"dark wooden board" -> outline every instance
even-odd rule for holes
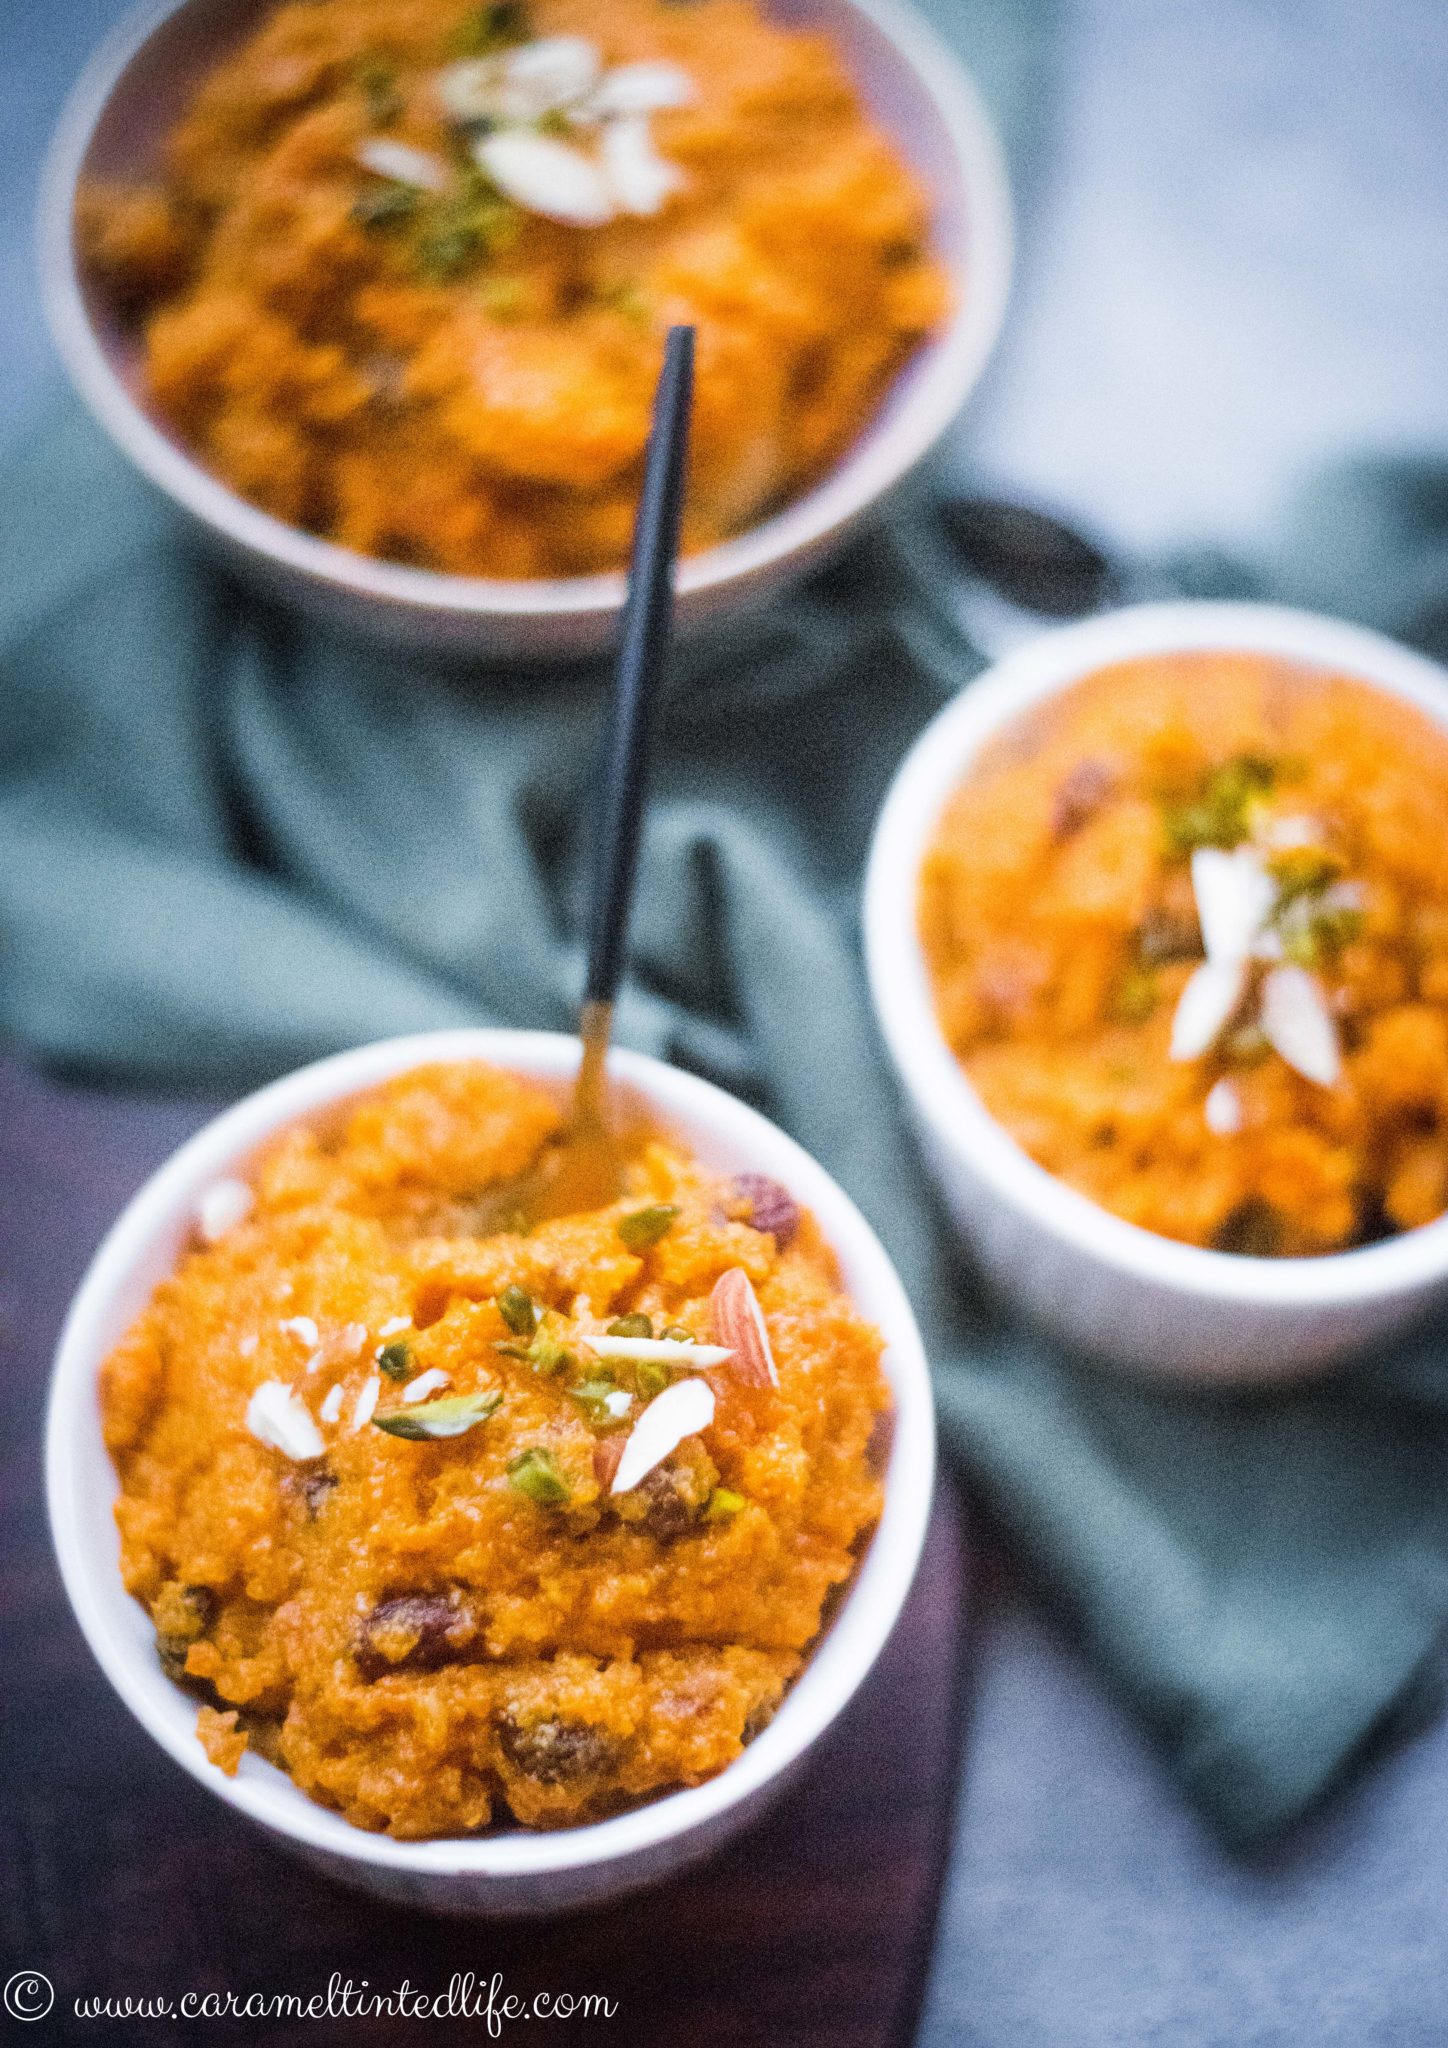
[[[442,1993],[454,1972],[500,1973],[509,1993],[601,1992],[618,2005],[613,2020],[554,2021],[537,2031],[547,2043],[708,2044],[708,2048],[891,2048],[910,2039],[944,1858],[959,1743],[965,1582],[959,1511],[947,1491],[937,1504],[922,1572],[902,1623],[872,1677],[785,1799],[733,1846],[664,1887],[591,1914],[533,1923],[454,1922],[382,1906],[310,1873],[179,1772],[129,1717],[94,1664],[69,1613],[51,1555],[41,1481],[41,1427],[50,1356],[64,1307],[95,1243],[132,1189],[209,1112],[206,1104],[139,1100],[45,1081],[14,1062],[0,1061],[0,1981],[23,1967],[43,1971],[56,1987],[55,2009],[22,2038],[37,2041],[263,2040],[280,2048],[347,2040],[488,2038],[480,2023],[322,2020],[210,2026],[135,2018],[103,2025],[74,2018],[76,1998],[324,1990],[333,1971],[381,1991],[402,1983]]]

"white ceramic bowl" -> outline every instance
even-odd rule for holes
[[[1142,655],[1211,648],[1259,652],[1346,672],[1448,724],[1448,676],[1438,666],[1365,629],[1281,608],[1246,604],[1181,602],[1124,609],[1032,640],[969,686],[928,725],[898,771],[876,826],[866,882],[864,913],[868,974],[875,1010],[930,1164],[961,1230],[1001,1289],[1065,1339],[1109,1360],[1180,1378],[1263,1380],[1298,1375],[1399,1329],[1448,1292],[1448,1217],[1371,1246],[1323,1257],[1276,1259],[1239,1256],[1171,1242],[1112,1215],[1035,1164],[986,1110],[949,1049],[936,1021],[917,931],[916,890],[921,861],[942,809],[983,745],[1027,710],[1106,664]]]
[[[759,1813],[845,1706],[878,1657],[909,1591],[925,1534],[933,1482],[935,1429],[927,1366],[914,1318],[894,1269],[860,1212],[821,1167],[772,1124],[722,1091],[642,1055],[616,1051],[610,1069],[705,1161],[723,1172],[759,1170],[781,1181],[813,1212],[839,1258],[844,1284],[862,1313],[883,1330],[894,1409],[883,1516],[829,1625],[772,1722],[722,1775],[595,1825],[554,1832],[501,1831],[473,1838],[404,1842],[361,1830],[305,1796],[283,1772],[248,1752],[233,1779],[208,1763],[194,1735],[195,1702],[161,1672],[147,1614],[121,1587],[113,1510],[118,1488],[100,1428],[97,1371],[187,1242],[199,1192],[246,1159],[276,1129],[427,1061],[474,1058],[561,1084],[576,1068],[577,1040],[546,1033],[462,1030],[385,1041],[315,1063],[245,1099],[193,1137],[141,1188],[102,1244],[72,1305],[59,1345],[48,1415],[47,1482],[52,1532],[66,1589],[80,1625],[103,1670],[144,1727],[192,1777],[334,1875],[402,1902],[481,1917],[557,1912],[593,1904],[663,1877],[712,1849]]]
[[[42,183],[39,226],[42,293],[53,338],[80,394],[119,448],[255,579],[354,630],[406,644],[505,659],[546,660],[592,654],[610,641],[624,592],[622,574],[512,582],[447,575],[365,557],[297,529],[252,506],[207,472],[141,403],[135,343],[78,271],[73,231],[75,190],[82,176],[144,176],[195,82],[276,0],[154,0],[103,44],[80,79],[61,118]],[[989,117],[959,62],[919,17],[895,0],[764,0],[777,19],[827,31],[842,50],[865,103],[924,181],[934,207],[934,246],[958,288],[958,307],[945,328],[918,351],[847,455],[816,487],[749,532],[680,565],[678,622],[685,631],[770,594],[839,546],[864,515],[878,507],[941,438],[979,377],[1001,323],[1011,270],[1011,217],[1002,160]]]

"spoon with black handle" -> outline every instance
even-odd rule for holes
[[[589,950],[579,1028],[582,1054],[568,1125],[561,1139],[525,1174],[494,1191],[487,1208],[499,1220],[530,1224],[546,1218],[604,1207],[619,1196],[631,1149],[628,1129],[612,1124],[607,1114],[606,1060],[617,994],[622,980],[644,814],[654,715],[672,633],[674,592],[693,388],[694,330],[690,325],[670,328],[654,401],[601,774],[589,921]]]

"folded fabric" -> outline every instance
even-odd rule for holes
[[[1431,1340],[1301,1392],[1231,1399],[1162,1393],[1070,1360],[989,1310],[936,1211],[902,1128],[865,999],[856,938],[858,878],[872,818],[895,763],[924,720],[978,665],[918,565],[937,560],[919,509],[724,649],[687,654],[666,710],[621,1035],[759,1101],[843,1180],[884,1235],[918,1303],[936,1368],[946,1441],[1156,1733],[1184,1785],[1229,1834],[1245,1838],[1291,1817],[1326,1785],[1421,1672],[1448,1615],[1448,1383]],[[0,664],[7,712],[0,738],[0,1030],[42,1058],[153,1083],[230,1089],[366,1037],[473,1020],[568,1028],[580,980],[579,894],[601,676],[451,676],[343,642],[238,590],[199,554],[85,423],[71,412],[11,469],[0,505]],[[1400,528],[1395,587],[1430,629],[1447,522],[1425,472],[1380,474],[1338,494],[1355,518],[1400,521],[1405,503],[1439,507],[1411,551]]]

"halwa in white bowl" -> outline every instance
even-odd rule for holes
[[[1064,1340],[1104,1360],[1172,1380],[1223,1383],[1283,1380],[1312,1372],[1403,1329],[1448,1295],[1448,1216],[1350,1250],[1305,1257],[1254,1257],[1175,1241],[1114,1215],[1036,1163],[986,1108],[941,1031],[919,933],[918,906],[922,863],[946,806],[982,752],[1031,710],[1113,662],[1196,649],[1260,654],[1342,674],[1403,701],[1448,728],[1448,676],[1435,664],[1376,633],[1332,619],[1256,604],[1180,602],[1126,608],[1031,640],[967,687],[923,731],[896,774],[875,827],[864,893],[865,948],[872,1003],[925,1156],[961,1235],[1003,1294]]]
[[[52,337],[78,393],[119,450],[252,580],[349,630],[411,648],[533,663],[589,656],[612,642],[624,593],[623,573],[511,581],[454,575],[354,552],[264,512],[210,473],[141,397],[137,340],[85,274],[75,242],[76,195],[85,181],[143,179],[200,79],[248,34],[277,0],[153,0],[101,45],[72,92],[55,134],[42,183],[38,227],[42,297]],[[762,601],[836,551],[865,519],[882,507],[948,431],[980,378],[1003,319],[1012,265],[1012,219],[1003,157],[989,116],[970,77],[925,21],[900,0],[766,0],[766,12],[784,26],[822,31],[840,48],[864,105],[925,187],[933,214],[932,248],[954,291],[954,308],[907,362],[844,456],[813,487],[740,535],[683,561],[678,572],[678,623],[685,633]]]
[[[594,1824],[543,1832],[504,1827],[471,1837],[401,1840],[360,1829],[308,1797],[284,1772],[249,1751],[232,1778],[209,1762],[196,1736],[196,1700],[162,1672],[151,1618],[122,1585],[114,1510],[120,1486],[102,1435],[98,1376],[103,1363],[193,1237],[199,1200],[276,1132],[413,1069],[441,1062],[480,1061],[561,1086],[577,1068],[577,1040],[547,1033],[476,1029],[389,1040],[317,1062],[244,1099],[189,1140],[135,1195],[101,1246],[73,1302],[60,1340],[49,1402],[46,1457],[50,1529],[75,1617],[103,1670],[139,1722],[183,1769],[226,1803],[329,1874],[402,1903],[479,1918],[552,1914],[592,1905],[654,1882],[706,1854],[750,1821],[780,1792],[874,1666],[910,1591],[927,1527],[935,1462],[933,1407],[925,1355],[911,1309],[890,1260],[853,1203],[813,1159],[759,1114],[712,1086],[643,1055],[615,1051],[610,1071],[694,1156],[721,1173],[760,1172],[777,1179],[815,1218],[838,1259],[842,1288],[885,1338],[883,1365],[894,1403],[881,1515],[856,1569],[773,1719],[720,1775]]]

